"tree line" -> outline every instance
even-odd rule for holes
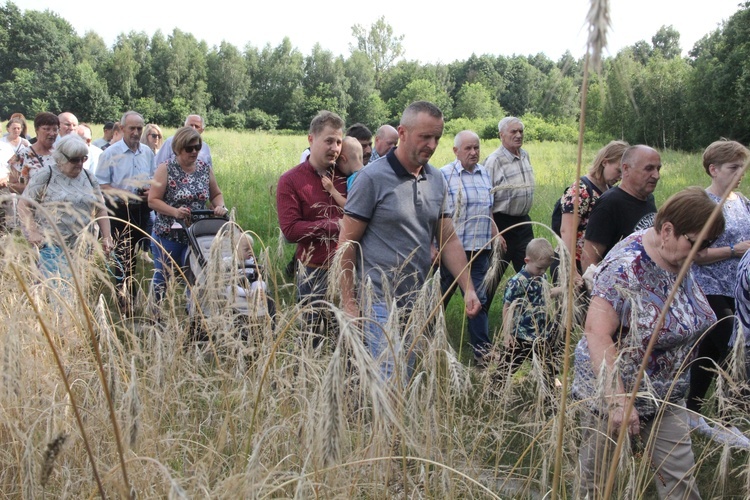
[[[471,127],[487,138],[496,136],[496,123],[505,113],[525,118],[529,139],[576,141],[584,61],[567,52],[556,62],[543,54],[505,56],[484,54],[444,65],[403,59],[403,35],[396,35],[383,17],[368,27],[354,25],[349,57],[337,56],[317,44],[305,56],[286,38],[277,46],[255,47],[249,44],[242,50],[226,42],[213,47],[178,29],[165,36],[160,30],[150,37],[144,32],[121,33],[111,48],[93,31],[79,37],[68,21],[49,11],[24,10],[9,1],[0,10],[0,117],[19,111],[30,117],[41,111],[72,111],[82,120],[100,123],[118,117],[126,109],[139,110],[147,121],[177,127],[189,112],[205,115],[209,125],[237,129],[304,130],[320,108],[339,113],[348,123],[361,122],[373,129],[384,123],[393,123],[408,103],[419,98],[438,103],[448,119],[448,133]],[[745,2],[724,24],[698,41],[686,57],[682,57],[678,31],[664,25],[649,41],[640,41],[603,60],[601,70],[592,76],[587,99],[587,132],[592,140],[620,139],[665,148],[696,150],[721,136],[748,143],[750,139],[750,2]]]

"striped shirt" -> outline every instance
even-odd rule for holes
[[[465,169],[458,159],[440,169],[446,182],[447,198],[456,233],[466,251],[489,250],[488,244],[492,237],[492,213],[493,197],[491,193],[492,184],[489,175],[486,170],[481,164],[477,164],[472,172]]]
[[[494,196],[494,202],[493,211],[512,216],[527,216],[532,206],[535,184],[533,172],[528,153],[524,150],[520,149],[520,156],[515,156],[502,145],[485,160],[484,165],[489,174],[492,181]]]

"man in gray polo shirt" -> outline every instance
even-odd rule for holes
[[[348,196],[339,240],[343,271],[339,280],[344,310],[352,317],[360,316],[360,304],[368,303],[369,307],[362,311],[371,321],[366,322],[365,338],[371,355],[380,362],[381,373],[386,380],[393,376],[395,353],[403,347],[393,333],[384,329],[394,299],[404,317],[408,318],[432,265],[431,243],[437,240],[443,263],[454,276],[463,291],[467,315],[474,318],[481,307],[468,272],[465,252],[455,233],[450,215],[444,203],[446,193],[442,174],[428,163],[442,135],[444,123],[442,113],[433,103],[418,101],[409,105],[404,112],[398,129],[399,146],[361,170]],[[362,286],[369,280],[372,284],[372,297],[362,297]],[[360,288],[359,302],[354,290],[355,275]]]

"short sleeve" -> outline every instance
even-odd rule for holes
[[[347,198],[344,210],[345,214],[357,219],[368,222],[370,221],[374,212],[377,202],[378,190],[372,178],[364,168],[358,175],[357,181],[353,183],[351,191],[347,194]]]

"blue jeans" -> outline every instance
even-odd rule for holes
[[[172,259],[180,266],[182,266],[188,245],[176,242],[152,233],[153,241],[151,245],[154,261],[154,276],[152,284],[154,296],[157,303],[163,299],[164,292],[167,278],[167,274],[172,275],[174,271]],[[164,252],[157,242],[166,250]]]
[[[62,247],[55,245],[45,244],[39,248],[40,259],[39,266],[45,277],[50,278],[59,277],[66,278],[70,278],[72,274]]]
[[[396,326],[396,332],[388,332],[386,328],[389,317],[389,308],[385,302],[373,302],[369,309],[363,313],[367,320],[364,327],[365,342],[371,356],[379,365],[380,375],[385,382],[393,377],[395,371],[396,361],[400,356],[404,355],[403,350],[407,350],[412,346],[409,338],[403,338],[404,334],[403,321],[411,315],[405,310],[399,311],[402,322]],[[402,383],[406,384],[413,374],[416,356],[413,352],[407,360],[405,378]]]
[[[490,305],[487,299],[486,288],[483,283],[488,271],[492,254],[489,249],[475,252],[467,251],[466,256],[470,264],[470,276],[478,297],[482,306],[478,315],[474,318],[468,320],[468,329],[471,343],[476,360],[489,352],[492,346],[489,336],[488,312]],[[441,286],[442,292],[445,297],[443,304],[446,308],[457,287],[455,279],[447,269],[442,264],[440,268],[441,278]]]

